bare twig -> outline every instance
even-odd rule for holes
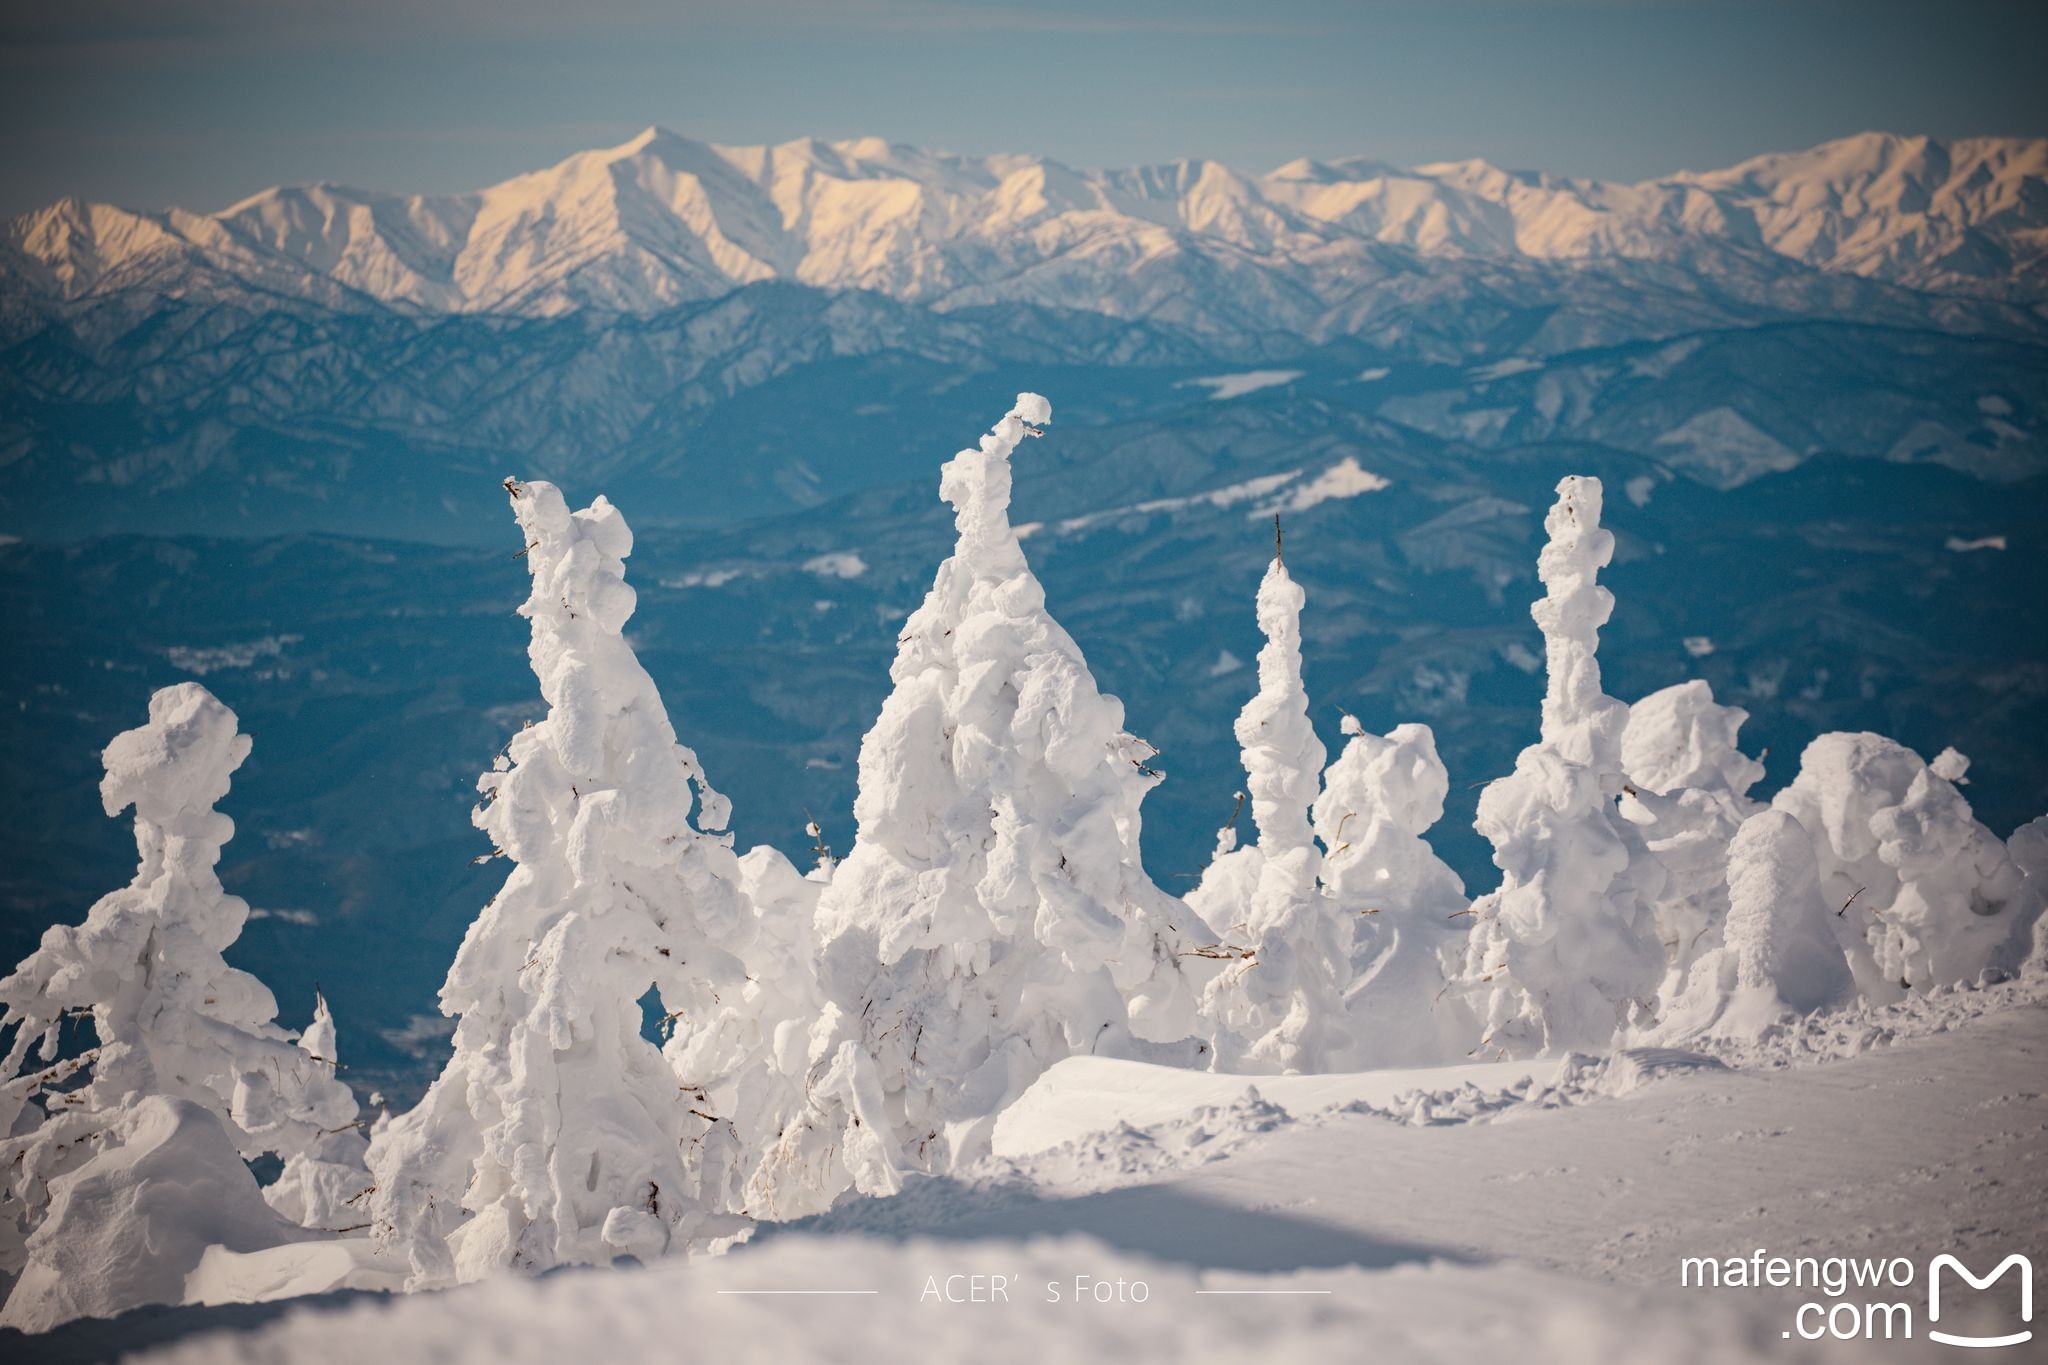
[[[1228,829],[1233,828],[1241,813],[1246,799],[1246,793],[1239,789],[1234,795],[1234,805],[1230,816],[1222,828]]]
[[[1200,947],[1181,953],[1180,956],[1193,956],[1226,961],[1244,961],[1255,960],[1257,949],[1235,945],[1217,944]]]

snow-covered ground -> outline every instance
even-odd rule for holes
[[[1934,1359],[1951,1352],[1928,1341],[1926,1274],[1932,1257],[1950,1252],[1981,1274],[2011,1251],[2038,1255],[2048,1204],[2039,1166],[2048,1152],[2048,981],[2038,978],[1834,1014],[1715,1059],[1666,1051],[1422,1071],[1253,1080],[1078,1058],[1049,1071],[1004,1119],[995,1154],[961,1175],[760,1232],[724,1257],[493,1281],[449,1292],[294,1309],[252,1330],[235,1330],[261,1308],[150,1311],[37,1339],[38,1359],[89,1359],[188,1333],[151,1359],[186,1361],[553,1361],[566,1358],[772,1360],[1333,1359],[1464,1360],[1510,1351],[1520,1360]],[[1684,1257],[1745,1258],[1903,1258],[1913,1277],[1905,1288],[1705,1288],[1680,1284]],[[2018,1287],[2013,1275],[1981,1295],[1950,1281],[1940,1327],[1957,1333],[2013,1331]],[[1802,1339],[1826,1320],[1808,1302],[1862,1322],[1865,1303],[1906,1303],[1913,1333],[1877,1344]]]
[[[1158,1067],[1136,1062],[1096,1057],[1076,1057],[1056,1065],[997,1120],[994,1147],[997,1156],[1027,1157],[1123,1124],[1138,1129],[1188,1115],[1205,1106],[1228,1105],[1241,1099],[1248,1086],[1255,1086],[1260,1099],[1293,1119],[1342,1105],[1371,1104],[1381,1108],[1414,1091],[1439,1092],[1466,1085],[1497,1092],[1558,1070],[1556,1061],[1501,1062],[1459,1067],[1384,1070],[1360,1073],[1249,1077]]]

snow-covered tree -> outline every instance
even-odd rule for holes
[[[1189,903],[1220,929],[1226,964],[1204,989],[1203,1012],[1214,1033],[1213,1067],[1225,1071],[1304,1072],[1326,1070],[1348,1041],[1343,995],[1351,971],[1350,944],[1320,886],[1323,859],[1310,822],[1326,753],[1311,724],[1302,674],[1300,615],[1306,596],[1277,552],[1257,592],[1257,620],[1266,640],[1258,655],[1259,687],[1235,722],[1258,841],[1226,851],[1212,863]]]
[[[1623,780],[1620,744],[1629,708],[1603,692],[1596,654],[1599,630],[1611,614],[1613,598],[1596,577],[1612,556],[1613,535],[1601,528],[1602,492],[1598,479],[1569,475],[1545,521],[1548,538],[1538,563],[1546,593],[1531,608],[1545,641],[1547,673],[1540,740],[1520,753],[1512,773],[1489,784],[1480,799],[1476,828],[1492,842],[1503,885],[1474,904],[1474,925],[1448,992],[1470,1007],[1481,1030],[1479,1047],[1514,1055],[1604,1049],[1620,1026],[1651,1005],[1666,963],[1649,907],[1659,889],[1660,871],[1616,810]]]
[[[1832,917],[1863,995],[1879,1002],[1897,999],[1907,990],[1972,981],[1987,968],[2014,970],[2026,956],[2039,904],[2001,840],[1975,819],[1959,788],[1969,761],[1950,749],[1931,766],[1902,745],[1873,733],[1832,733],[1815,738],[1802,755],[1799,775],[1772,803],[1798,820],[1814,843],[1823,891],[1842,911]]]
[[[1765,773],[1762,765],[1741,752],[1735,739],[1748,713],[1716,704],[1706,681],[1694,680],[1654,692],[1631,706],[1621,742],[1621,761],[1627,780],[1620,810],[1666,875],[1651,908],[1667,960],[1666,993],[1683,986],[1695,961],[1718,946],[1728,910],[1728,845],[1744,821],[1761,808],[1746,793]]]
[[[764,1212],[776,1206],[771,1192],[751,1182],[770,1150],[804,1107],[810,1031],[821,1012],[812,957],[814,927],[819,899],[832,876],[830,854],[820,851],[811,874],[802,874],[775,848],[760,845],[738,859],[742,890],[754,922],[742,953],[746,979],[708,1025],[678,1031],[668,1050],[677,1074],[703,1089],[713,1111],[730,1117],[744,1148],[730,1205]]]
[[[305,1227],[333,1231],[356,1230],[367,1222],[361,1203],[370,1184],[365,1167],[366,1142],[361,1121],[352,1121],[323,1131],[319,1140],[287,1155],[278,1179],[264,1188],[265,1201],[288,1219]],[[314,1019],[298,1038],[298,1048],[309,1064],[331,1072],[340,1067],[337,1025],[326,998],[316,990]]]
[[[117,736],[104,751],[103,805],[110,816],[133,806],[139,865],[132,883],[95,903],[82,924],[55,926],[0,987],[0,1027],[13,1030],[0,1084],[0,1272],[20,1276],[4,1312],[9,1325],[51,1322],[79,1312],[109,1312],[162,1297],[184,1252],[195,1258],[206,1242],[164,1220],[192,1219],[238,1251],[276,1244],[297,1234],[266,1208],[243,1159],[281,1157],[292,1177],[277,1205],[310,1227],[335,1227],[346,1200],[366,1188],[353,1095],[335,1076],[332,1056],[313,1056],[275,1023],[276,1000],[256,977],[227,965],[221,954],[238,938],[250,908],[222,888],[215,869],[233,822],[214,808],[251,748],[230,710],[195,682],[159,690],[150,700],[148,724]],[[97,1246],[111,1259],[84,1281],[78,1257]],[[153,1245],[165,1260],[154,1268],[128,1264]],[[64,1037],[67,1022],[91,1031],[91,1045]],[[206,1191],[196,1207],[171,1188],[181,1180],[187,1192]],[[145,1198],[138,1181],[171,1181]],[[316,1045],[332,1030],[323,1008]]]
[[[2020,908],[2020,914],[2032,916],[2031,943],[2022,966],[2029,973],[2048,973],[2048,913],[2044,913],[2044,906],[2048,906],[2048,816],[2040,816],[2016,829],[2007,843],[2009,854],[2022,873],[2022,888],[2028,899]]]
[[[1072,1054],[1130,1054],[1138,1039],[1175,1040],[1193,1032],[1193,1002],[1178,957],[1190,911],[1152,884],[1139,862],[1140,801],[1158,777],[1145,763],[1151,748],[1125,732],[1122,704],[1099,692],[1077,645],[1050,615],[1009,521],[1012,451],[1051,418],[1044,398],[1025,393],[989,434],[944,465],[940,493],[954,507],[958,544],[900,637],[889,696],[860,750],[856,840],[819,900],[817,974],[826,1005],[807,1052],[807,1109],[788,1126],[758,1181],[764,1200],[783,1215],[821,1207],[850,1183],[871,1194],[897,1189],[906,1171],[942,1172],[986,1153],[997,1114],[1048,1066]]]
[[[1350,984],[1346,1012],[1351,1041],[1337,1062],[1344,1070],[1427,1064],[1458,1060],[1471,1043],[1457,1011],[1444,998],[1443,955],[1465,938],[1463,913],[1469,903],[1460,877],[1436,856],[1423,834],[1441,818],[1449,783],[1428,725],[1402,724],[1383,737],[1367,733],[1355,717],[1344,716],[1345,749],[1326,771],[1313,812],[1316,833],[1324,848],[1322,882],[1342,935],[1349,929]]]
[[[1784,1019],[1853,1001],[1857,992],[1850,968],[1829,921],[1834,910],[1823,898],[1812,844],[1797,821],[1782,811],[1765,809],[1745,820],[1727,847],[1725,861],[1728,907],[1722,940],[1695,960],[1675,998],[1666,1004],[1652,1038],[1676,1043],[1703,1036],[1755,1040]]]
[[[743,1164],[734,1128],[643,1034],[642,998],[653,988],[684,1049],[745,987],[739,956],[752,922],[728,838],[704,832],[723,828],[728,806],[708,785],[693,753],[678,742],[655,687],[622,632],[637,600],[622,576],[633,539],[620,513],[603,497],[573,515],[554,485],[506,481],[524,538],[532,591],[520,611],[531,623],[529,657],[549,712],[513,738],[506,755],[480,779],[476,822],[513,866],[505,884],[469,929],[440,995],[442,1012],[457,1017],[453,1056],[418,1107],[379,1130],[370,1154],[378,1232],[406,1250],[417,1286],[469,1280],[506,1267],[527,1270],[661,1253],[741,1226],[727,1211]]]

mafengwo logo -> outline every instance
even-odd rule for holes
[[[1942,1272],[1949,1268],[1975,1289],[1986,1290],[2009,1270],[2017,1269],[2020,1281],[2020,1318],[2023,1323],[2031,1323],[2033,1302],[2033,1272],[2030,1259],[2015,1252],[2001,1262],[1987,1275],[1979,1277],[1954,1256],[1949,1254],[1938,1255],[1930,1264],[1928,1291],[1928,1338],[1944,1344],[1967,1347],[1991,1348],[2022,1344],[2032,1339],[2031,1328],[1995,1337],[1967,1336],[1943,1332],[1933,1326],[1941,1317]]]
[[[1925,1323],[1917,1325],[1915,1303],[1896,1291],[1912,1289],[1919,1269],[1910,1258],[1782,1257],[1759,1247],[1750,1257],[1681,1258],[1680,1284],[1685,1287],[1728,1289],[1811,1289],[1826,1297],[1799,1304],[1783,1337],[1814,1341],[1829,1338],[1839,1341],[1913,1340],[1920,1325],[1926,1338],[1947,1345],[1974,1348],[2017,1346],[2032,1341],[2033,1267],[2028,1255],[2009,1254],[1981,1277],[1954,1254],[1938,1254],[1927,1265]],[[1939,1326],[1945,1305],[1954,1326],[1967,1299],[1952,1286],[1957,1278],[1976,1291],[1991,1290],[2012,1270],[2019,1278],[2018,1324],[2000,1323],[1981,1305],[1970,1316],[1972,1326],[2017,1326],[2019,1330],[1981,1334],[1944,1331]],[[1945,1304],[1944,1279],[1950,1281]]]

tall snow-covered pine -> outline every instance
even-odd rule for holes
[[[759,1179],[764,1198],[785,1215],[820,1207],[850,1183],[869,1194],[894,1191],[908,1172],[943,1172],[986,1153],[997,1114],[1051,1064],[1073,1054],[1129,1055],[1142,1039],[1173,1041],[1193,1032],[1192,996],[1178,960],[1187,908],[1152,884],[1139,862],[1140,799],[1159,778],[1145,763],[1151,748],[1125,732],[1122,704],[1099,692],[1079,648],[1051,616],[1009,521],[1012,451],[1051,419],[1046,399],[1025,393],[985,438],[944,465],[940,493],[954,509],[958,544],[900,635],[891,692],[860,750],[856,841],[819,899],[818,972],[826,1013],[813,1032],[805,1084],[811,1103],[786,1131]]]
[[[457,1017],[453,1056],[420,1105],[380,1130],[370,1154],[378,1230],[409,1254],[415,1287],[472,1280],[505,1268],[529,1271],[661,1253],[741,1227],[728,1208],[744,1162],[733,1127],[643,1034],[642,998],[652,987],[677,1028],[709,1028],[724,991],[738,995],[744,976],[737,954],[750,927],[736,860],[720,829],[728,812],[688,748],[678,742],[654,684],[621,631],[636,605],[623,571],[633,540],[622,515],[603,497],[573,514],[553,484],[506,482],[527,545],[529,656],[549,712],[514,737],[504,758],[480,779],[476,822],[513,866],[505,884],[470,927],[441,992],[442,1012]]]
[[[1492,843],[1503,884],[1473,905],[1475,921],[1447,993],[1475,1015],[1480,1034],[1476,1051],[1523,1055],[1605,1049],[1618,1029],[1651,1008],[1666,964],[1649,905],[1662,874],[1621,820],[1615,804],[1624,784],[1619,748],[1629,708],[1603,692],[1596,654],[1599,629],[1611,615],[1613,596],[1596,579],[1613,554],[1613,534],[1601,528],[1602,490],[1597,478],[1567,476],[1545,521],[1548,539],[1538,561],[1545,593],[1530,609],[1546,643],[1547,681],[1539,741],[1521,751],[1512,773],[1489,784],[1480,799],[1476,828]]]
[[[1306,598],[1277,551],[1257,593],[1257,620],[1266,638],[1258,656],[1259,687],[1235,722],[1258,842],[1222,854],[1189,902],[1221,930],[1226,963],[1204,990],[1204,1014],[1214,1031],[1214,1067],[1224,1071],[1309,1072],[1326,1069],[1349,1040],[1344,1020],[1344,989],[1349,977],[1349,945],[1339,933],[1333,907],[1321,893],[1322,856],[1310,823],[1326,753],[1311,724],[1302,674],[1300,614]]]

